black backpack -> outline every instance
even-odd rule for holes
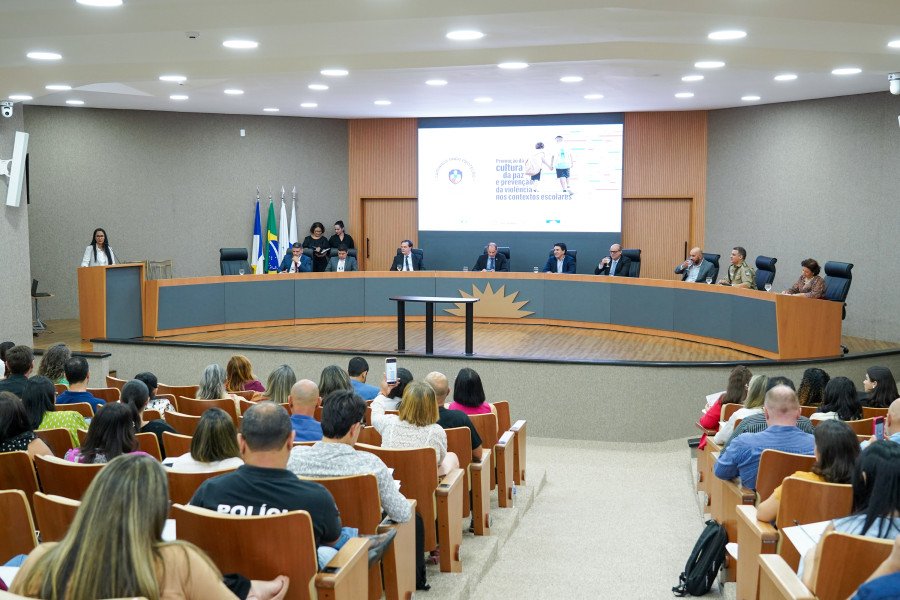
[[[671,589],[676,596],[681,597],[686,595],[699,596],[706,594],[712,587],[725,556],[725,547],[728,540],[725,528],[714,520],[709,520],[694,547],[688,559],[684,570],[679,577],[679,584]]]

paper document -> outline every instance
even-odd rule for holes
[[[824,521],[810,524],[786,527],[781,530],[783,534],[787,536],[798,552],[801,558],[805,556],[807,552],[815,547],[823,535],[824,531],[831,521]]]

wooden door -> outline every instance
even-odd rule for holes
[[[641,248],[641,278],[680,279],[674,272],[674,267],[686,257],[686,246],[689,252],[691,239],[691,210],[692,202],[691,198],[655,199],[623,199],[623,226],[622,235],[624,248]]]
[[[417,246],[418,221],[417,216],[417,198],[362,198],[363,226],[362,239],[357,242],[360,267],[361,270],[379,271],[388,269],[402,240],[409,239]]]

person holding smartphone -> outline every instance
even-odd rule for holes
[[[862,442],[861,447],[865,448],[872,442],[883,440],[888,440],[896,443],[900,443],[900,397],[891,403],[886,417],[884,417],[883,423],[882,436],[878,437],[877,426],[876,422],[876,431],[870,440]]]

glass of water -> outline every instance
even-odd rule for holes
[[[540,272],[539,271],[539,267],[535,266],[533,268],[533,272],[536,273]]]
[[[764,287],[767,292],[770,292],[773,286],[772,283],[768,282],[770,283],[766,283]]]
[[[711,278],[713,277],[706,277],[706,284],[712,284],[713,279]]]
[[[468,271],[468,267],[467,266],[463,266],[462,269],[463,272],[467,272]]]
[[[245,274],[245,270],[242,268],[240,268],[238,272],[239,272],[239,275],[243,276]]]

